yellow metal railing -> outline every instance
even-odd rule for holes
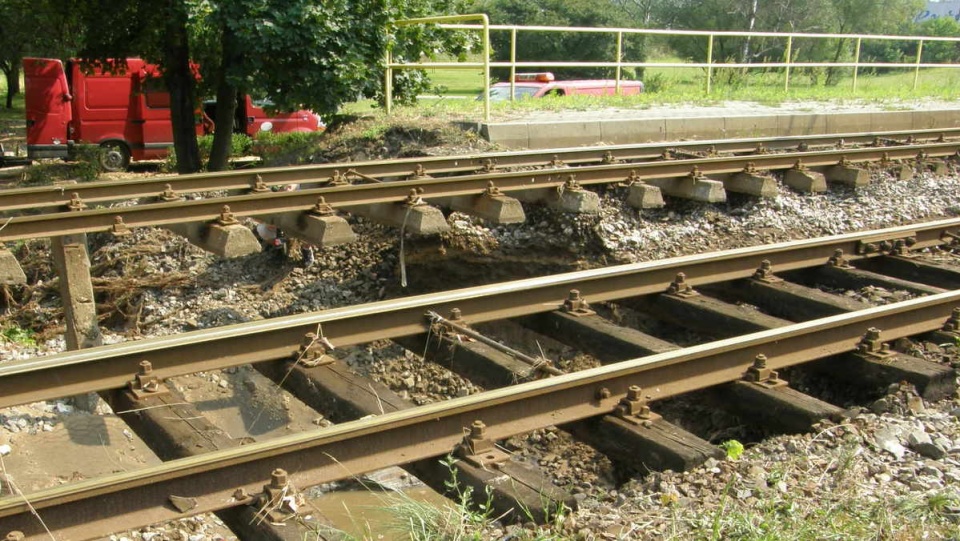
[[[441,28],[455,30],[482,30],[482,62],[416,62],[394,63],[389,47],[386,52],[386,111],[391,112],[392,72],[397,69],[471,69],[482,67],[484,71],[484,120],[490,120],[489,92],[491,67],[510,68],[510,100],[514,95],[513,83],[518,68],[608,67],[615,69],[616,85],[619,92],[623,68],[693,68],[706,70],[705,92],[711,93],[713,75],[717,69],[738,68],[751,69],[782,68],[784,72],[784,90],[789,90],[791,73],[794,68],[817,67],[832,67],[853,68],[853,91],[857,90],[858,76],[860,68],[912,68],[914,72],[913,90],[917,89],[921,68],[960,68],[960,64],[944,63],[924,63],[921,58],[925,42],[960,42],[960,37],[902,36],[886,35],[713,31],[571,27],[498,25],[490,25],[485,13],[404,20],[396,22],[398,26],[418,24],[436,24]],[[556,61],[516,61],[517,36],[522,32],[549,32],[604,33],[614,35],[616,40],[615,60],[602,62]],[[701,36],[707,39],[706,56],[704,62],[629,62],[624,60],[623,37],[630,34],[661,36]],[[717,62],[714,58],[714,42],[716,37],[766,37],[786,39],[783,62]],[[847,39],[855,41],[854,62],[794,62],[794,39]],[[861,48],[863,40],[890,40],[917,42],[917,53],[913,62],[860,62]],[[510,33],[510,60],[506,62],[490,62],[490,31],[505,31]],[[483,24],[457,24],[463,21],[479,19]]]
[[[490,104],[489,87],[491,62],[490,61],[490,51],[489,20],[486,14],[467,14],[463,15],[442,16],[410,19],[395,22],[397,26],[407,26],[421,24],[450,23],[464,21],[479,20],[482,25],[463,25],[467,28],[482,30],[482,62],[440,62],[430,63],[426,66],[433,68],[460,69],[473,69],[483,67],[484,91],[484,121],[490,121]],[[423,63],[393,63],[392,50],[389,44],[385,51],[385,107],[386,113],[390,114],[392,107],[392,81],[394,69],[402,69],[422,67]],[[451,27],[454,25],[441,25],[445,28]]]

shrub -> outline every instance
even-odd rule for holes
[[[74,174],[82,181],[88,182],[97,180],[103,171],[100,159],[102,150],[100,147],[92,145],[77,145],[73,152],[73,158],[75,161],[74,170]]]
[[[304,133],[300,132],[280,133],[265,132],[258,135],[251,148],[251,153],[261,158],[264,164],[269,166],[290,165],[309,162],[313,150],[324,132],[312,132]]]
[[[37,345],[36,342],[34,332],[28,329],[22,328],[16,325],[11,325],[0,330],[0,341],[5,341],[25,346],[33,347]]]
[[[253,141],[250,137],[244,134],[234,133],[231,139],[231,145],[229,156],[231,158],[243,156],[250,154]],[[204,165],[208,161],[211,153],[214,135],[204,135],[198,136],[197,141],[201,161]],[[177,160],[175,151],[172,147],[168,156],[165,160],[162,169],[167,172],[176,172]]]

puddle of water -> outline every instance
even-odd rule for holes
[[[343,489],[309,497],[310,503],[321,512],[333,527],[347,534],[347,539],[396,541],[410,539],[409,528],[401,526],[408,522],[403,510],[421,506],[440,508],[450,506],[451,502],[428,487],[421,485],[407,488],[400,492],[384,490]]]

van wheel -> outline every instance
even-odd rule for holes
[[[113,172],[124,171],[130,163],[130,152],[124,143],[114,141],[102,143],[100,146],[100,164],[103,169],[108,172]]]

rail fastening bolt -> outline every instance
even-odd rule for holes
[[[758,354],[755,358],[753,365],[754,368],[758,369],[762,369],[766,368],[767,364],[767,357],[763,354]]]
[[[640,386],[634,385],[628,387],[627,394],[627,399],[632,401],[641,399],[641,394],[642,390]]]
[[[12,531],[5,535],[4,541],[21,541],[25,538],[25,534],[20,531]]]
[[[306,333],[301,341],[301,349],[308,347],[314,343],[317,339],[317,335],[311,331],[310,333]]]
[[[277,468],[271,474],[271,488],[278,488],[276,489],[284,488],[288,483],[288,476],[287,472],[283,469]]]
[[[149,375],[152,371],[152,364],[149,360],[144,360],[139,363],[139,374],[143,376]]]
[[[485,439],[485,432],[486,426],[481,420],[477,420],[472,423],[470,430],[470,438],[478,440]]]

